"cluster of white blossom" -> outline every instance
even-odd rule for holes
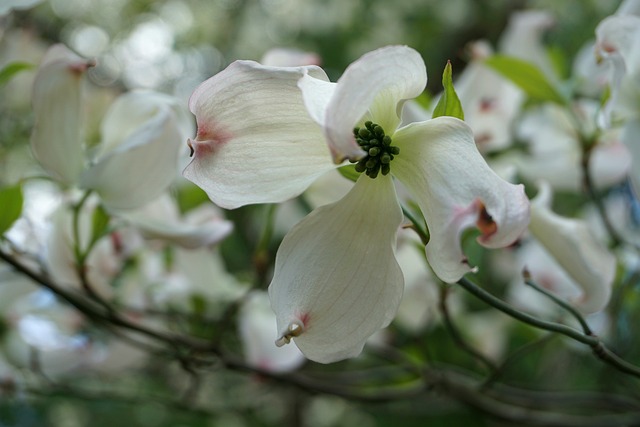
[[[0,169],[0,343],[0,397],[6,384],[24,380],[22,372],[35,366],[50,378],[93,372],[112,375],[144,365],[150,359],[146,341],[129,329],[113,336],[98,335],[90,317],[67,302],[107,309],[104,319],[125,319],[130,328],[175,333],[169,315],[198,316],[222,328],[231,306],[246,365],[265,373],[296,371],[307,359],[325,364],[360,356],[367,343],[391,342],[382,330],[392,323],[410,335],[423,334],[440,321],[439,292],[458,289],[456,283],[483,273],[506,284],[505,298],[520,310],[550,319],[564,311],[552,300],[523,282],[531,280],[575,308],[605,338],[611,320],[607,311],[618,278],[639,269],[638,192],[640,181],[640,0],[625,0],[615,14],[600,22],[591,41],[576,58],[569,76],[559,74],[543,43],[543,33],[555,23],[552,15],[541,10],[516,12],[495,47],[483,39],[469,44],[469,63],[460,76],[445,68],[442,93],[425,103],[427,72],[422,53],[403,45],[384,46],[356,58],[333,83],[315,53],[284,49],[269,51],[260,62],[239,59],[196,87],[187,104],[173,96],[149,90],[123,91],[90,87],[86,75],[96,63],[59,44],[45,49],[30,88],[33,119],[28,166]],[[276,204],[280,210],[267,229],[283,235],[272,263],[263,268],[269,291],[232,272],[218,245],[236,231],[226,211],[257,204]],[[509,323],[491,310],[469,310],[455,291],[452,312],[470,341],[493,360],[501,358]],[[211,200],[186,209],[177,195],[196,184]],[[0,6],[0,15],[37,3],[13,1]],[[559,205],[554,193],[580,199],[579,207]],[[439,76],[439,64],[430,64],[430,74]],[[3,157],[25,159],[18,150]],[[292,200],[304,200],[305,212]]]

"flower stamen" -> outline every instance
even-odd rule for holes
[[[399,147],[391,145],[391,139],[384,131],[382,127],[370,121],[366,121],[363,127],[357,127],[353,130],[356,141],[368,155],[357,161],[355,166],[355,170],[360,173],[364,172],[371,178],[376,178],[378,174],[387,175],[390,171],[390,163],[400,151]]]

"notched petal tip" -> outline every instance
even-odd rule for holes
[[[275,341],[276,347],[281,347],[285,345],[290,343],[292,338],[300,336],[304,332],[305,328],[304,326],[304,322],[295,321],[290,323],[285,333],[279,338]]]
[[[329,146],[332,157],[334,164],[339,165],[343,163],[348,160],[353,163],[358,161],[365,157],[368,154],[360,148],[354,140],[354,144],[359,147],[347,153],[346,152],[338,151],[331,145]]]
[[[194,157],[199,158],[215,154],[219,149],[233,138],[230,132],[222,131],[206,131],[199,127],[198,133],[195,139],[188,139],[187,144],[190,149],[190,157]]]
[[[478,238],[480,242],[485,242],[491,238],[498,230],[498,224],[494,220],[487,210],[485,206],[480,199],[476,199],[474,203],[478,212],[478,218],[477,216],[476,226],[481,233],[482,234]]]
[[[72,74],[81,75],[89,69],[94,67],[97,65],[97,61],[94,59],[84,61],[71,63],[68,67]]]
[[[193,140],[189,139],[187,141],[187,146],[189,147],[190,151],[189,157],[192,158],[195,152],[195,150],[193,146],[192,141]]]
[[[461,260],[461,264],[465,266],[468,270],[467,272],[470,273],[475,274],[479,272],[479,267],[477,266],[472,266],[467,257],[465,256],[463,256]]]

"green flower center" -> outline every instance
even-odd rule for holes
[[[370,121],[366,121],[363,128],[357,127],[353,130],[356,141],[367,154],[366,156],[356,162],[355,170],[360,173],[364,172],[371,178],[376,178],[378,174],[387,175],[390,171],[390,163],[400,151],[399,147],[391,145],[391,138],[386,135],[382,127]],[[350,161],[354,163],[357,161]]]

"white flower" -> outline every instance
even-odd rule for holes
[[[528,144],[528,151],[520,155],[512,155],[513,162],[517,165],[518,172],[527,180],[533,182],[544,179],[555,189],[579,192],[583,187],[582,152],[580,137],[581,132],[587,135],[595,134],[595,120],[598,104],[582,100],[572,105],[576,119],[581,119],[578,127],[568,111],[554,104],[548,103],[528,110],[522,117],[516,131],[520,140]],[[610,187],[623,181],[627,176],[631,167],[631,160],[628,149],[619,139],[619,133],[610,131],[599,134],[592,151],[589,166],[589,170],[597,189]]]
[[[498,43],[498,50],[502,53],[525,60],[534,64],[544,73],[547,78],[553,82],[557,82],[559,79],[546,48],[542,42],[542,38],[545,32],[554,25],[555,21],[553,16],[550,12],[543,10],[525,10],[512,13],[507,26],[502,34]]]
[[[321,59],[319,55],[313,52],[308,52],[296,49],[286,48],[272,48],[264,54],[260,62],[265,65],[273,66],[288,67],[302,65],[320,65]]]
[[[189,313],[195,311],[208,316],[217,316],[223,311],[226,304],[239,299],[247,292],[247,286],[226,270],[222,257],[216,249],[202,248],[188,250],[176,246],[172,252],[172,265],[167,265],[166,261],[158,251],[143,252],[138,256],[139,269],[133,270],[123,278],[122,283],[117,289],[119,299],[126,302],[128,306],[143,310],[148,308],[176,310],[183,313]]]
[[[524,93],[511,82],[483,63],[484,60],[493,54],[491,47],[486,41],[477,41],[470,45],[472,60],[456,82],[456,89],[465,113],[465,120],[473,130],[477,145],[482,152],[487,152],[505,149],[512,144],[511,128],[524,100]]]
[[[470,128],[457,118],[442,117],[398,128],[403,101],[419,96],[426,84],[426,70],[420,54],[408,47],[394,46],[370,52],[349,66],[337,83],[331,83],[321,69],[313,66],[290,68],[266,67],[251,61],[238,61],[197,88],[189,102],[198,122],[198,135],[190,143],[195,157],[183,174],[205,190],[213,201],[229,209],[251,203],[280,202],[300,194],[320,175],[347,160],[357,162],[356,170],[363,172],[350,192],[339,201],[314,210],[285,236],[277,255],[274,277],[269,288],[272,306],[278,317],[279,345],[293,339],[307,358],[325,363],[359,355],[367,338],[392,320],[402,295],[403,276],[395,257],[396,233],[403,219],[392,176],[402,182],[420,206],[432,236],[426,248],[427,258],[436,274],[444,281],[455,282],[471,269],[459,245],[460,232],[476,224],[481,229],[480,244],[492,248],[512,244],[527,226],[529,204],[522,187],[506,183],[491,171],[477,151]]]
[[[191,120],[174,99],[167,95],[150,92],[130,92],[121,96],[113,103],[103,119],[101,127],[101,143],[91,151],[84,146],[83,123],[84,102],[83,95],[83,75],[92,64],[76,55],[62,45],[54,45],[46,54],[35,78],[32,98],[35,120],[31,141],[31,147],[36,158],[47,172],[64,185],[79,187],[97,192],[106,206],[112,209],[129,209],[141,206],[159,196],[176,176],[171,171],[176,170],[179,147],[184,135],[189,134],[192,127]]]
[[[80,367],[85,364],[90,353],[90,343],[87,336],[82,333],[84,319],[77,311],[70,307],[57,302],[54,295],[44,289],[29,293],[14,301],[11,308],[4,315],[10,327],[7,334],[2,338],[1,349],[9,362],[22,369],[33,365],[34,356],[38,358],[41,368],[45,375],[58,376],[67,373]]]
[[[601,243],[596,240],[589,227],[585,221],[559,216],[551,210],[552,193],[548,184],[542,183],[538,194],[532,202],[530,230],[532,234],[581,289],[581,294],[572,301],[583,313],[593,313],[601,310],[608,304],[616,269],[616,259]]]
[[[632,175],[636,185],[640,187],[640,143],[637,138],[640,127],[640,14],[637,1],[626,1],[621,5],[616,15],[605,18],[596,29],[596,56],[609,66],[609,82],[611,90],[611,95],[603,110],[602,119],[604,126],[622,125],[621,139],[630,150],[633,161]]]

